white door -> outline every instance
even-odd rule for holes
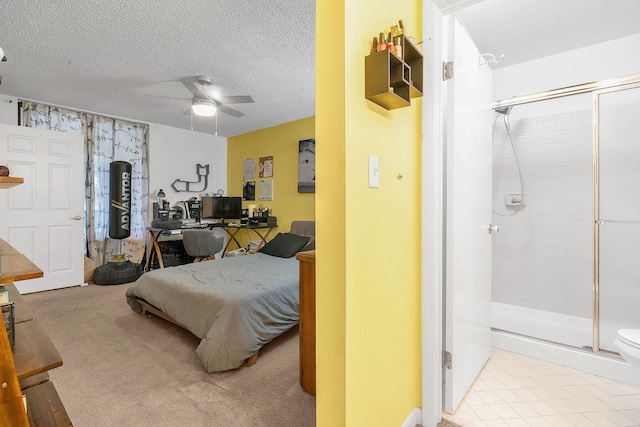
[[[477,49],[462,27],[452,18],[446,18],[443,34],[448,37],[448,59],[454,61],[454,77],[446,82],[446,156],[446,244],[445,295],[445,350],[452,355],[451,369],[444,370],[445,388],[444,410],[450,413],[454,411],[490,356],[491,274],[491,237],[489,226],[492,219],[492,152],[491,129],[494,115],[489,106],[491,99],[491,72],[487,65],[480,66]]]
[[[7,125],[0,125],[0,156],[10,169],[11,176],[23,177],[25,183],[0,193],[0,236],[28,258],[45,273],[43,278],[20,281],[15,284],[21,293],[27,293],[79,285],[84,283],[84,219],[83,214],[84,178],[84,137],[80,135]]]

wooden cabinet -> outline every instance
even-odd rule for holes
[[[296,257],[299,261],[299,273],[300,277],[299,286],[299,297],[300,301],[299,306],[300,316],[299,325],[300,347],[299,378],[300,384],[304,390],[314,395],[316,392],[316,344],[315,321],[316,317],[315,302],[315,250],[297,253]]]
[[[401,58],[389,50],[384,50],[370,54],[365,59],[365,97],[371,101],[389,110],[409,106],[412,98],[421,97],[423,93],[423,58],[422,54],[415,44],[404,35],[394,37],[394,44],[400,44],[403,54]]]

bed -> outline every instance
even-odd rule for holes
[[[130,286],[126,293],[126,299],[133,311],[141,314],[151,312],[188,330],[201,340],[196,350],[207,372],[219,372],[237,368],[247,361],[250,367],[257,359],[259,350],[266,344],[299,323],[298,263],[294,255],[298,251],[312,248],[315,231],[314,221],[293,221],[290,233],[280,233],[256,254],[231,257],[155,270],[145,274]]]

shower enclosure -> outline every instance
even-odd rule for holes
[[[625,78],[582,85],[496,102],[493,133],[493,223],[501,226],[493,241],[492,328],[559,344],[604,353],[616,352],[613,343],[617,330],[623,328],[640,328],[640,318],[637,314],[640,302],[640,155],[640,75]]]

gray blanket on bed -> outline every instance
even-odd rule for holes
[[[299,319],[298,262],[295,257],[285,259],[258,253],[253,255],[239,256],[155,270],[141,276],[126,292],[127,302],[135,312],[142,313],[142,308],[135,298],[141,298],[170,316],[202,341],[196,350],[207,372],[223,371],[240,367],[244,360],[256,353],[261,347],[296,324]]]

